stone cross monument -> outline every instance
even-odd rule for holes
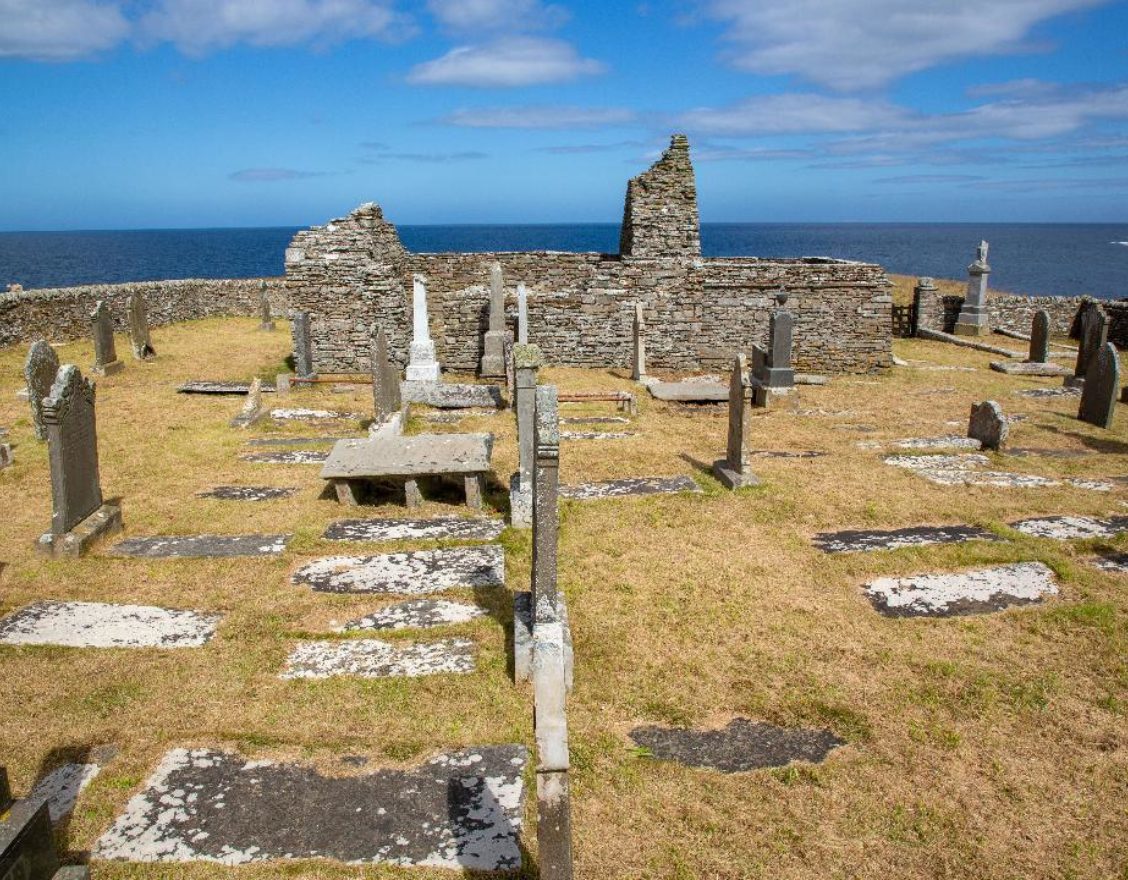
[[[43,400],[49,394],[59,368],[59,360],[52,346],[44,340],[40,339],[31,344],[25,364],[24,372],[33,424],[37,438],[45,441],[48,437],[48,432],[43,413]]]
[[[95,355],[95,361],[92,367],[92,371],[95,375],[104,376],[113,375],[124,368],[124,363],[117,359],[113,322],[109,310],[104,301],[99,299],[91,316],[91,324]]]
[[[987,261],[988,243],[982,240],[978,247],[975,260],[968,268],[969,277],[966,295],[954,328],[955,334],[973,336],[984,335],[990,332],[987,304],[987,277],[991,271]]]
[[[480,365],[480,374],[484,377],[495,377],[504,376],[506,368],[504,351],[507,335],[505,315],[505,294],[500,263],[495,262],[491,267],[490,274],[489,326],[484,338],[484,350]]]
[[[428,313],[425,280],[422,275],[416,273],[413,277],[413,338],[409,350],[409,361],[406,371],[407,381],[439,382],[440,368],[436,358],[435,347],[429,333]]]
[[[143,296],[139,293],[133,293],[128,299],[128,312],[131,346],[134,357],[139,360],[150,360],[156,357],[155,350],[152,345],[145,301]]]
[[[726,458],[715,462],[713,466],[714,474],[723,485],[730,489],[759,485],[759,480],[750,470],[746,444],[751,431],[752,384],[749,379],[746,356],[740,353],[734,359],[730,383],[727,451]]]

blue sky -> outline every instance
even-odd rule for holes
[[[703,221],[995,221],[1128,222],[1128,4],[1083,0],[788,0],[659,0],[551,3],[519,0],[0,0],[0,230],[314,225],[372,199],[397,223],[618,222],[626,179],[652,163],[675,130],[690,134]]]

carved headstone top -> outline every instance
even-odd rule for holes
[[[989,272],[990,268],[987,262],[987,256],[989,247],[988,242],[982,240],[977,247],[975,261],[968,267],[970,272],[974,274],[985,274]]]
[[[539,346],[532,344],[518,344],[513,346],[513,357],[516,369],[537,369],[544,365],[544,357]]]
[[[47,439],[47,432],[43,411],[43,400],[50,392],[59,369],[59,359],[51,345],[44,340],[40,339],[31,344],[25,364],[24,373],[28,391],[31,412],[36,435],[41,440]]]
[[[923,276],[918,279],[917,286],[922,289],[929,290],[936,290],[933,277]]]
[[[553,385],[539,385],[536,389],[535,449],[537,458],[559,457],[559,430],[557,388]]]
[[[775,299],[777,304],[780,308],[784,307],[787,302],[789,295],[786,290],[782,289],[775,294]]]
[[[95,416],[95,386],[73,365],[64,365],[59,371],[48,395],[43,401],[44,418],[48,427],[49,453],[53,501],[52,534],[64,535],[97,510],[103,502],[100,484]]]

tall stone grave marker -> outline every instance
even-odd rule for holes
[[[730,383],[727,451],[726,458],[715,462],[713,466],[714,475],[729,489],[758,485],[760,480],[750,470],[746,444],[751,430],[752,387],[748,374],[746,355],[739,354],[734,359]]]
[[[1113,343],[1105,342],[1089,365],[1084,384],[1078,416],[1079,419],[1106,429],[1111,427],[1117,399],[1120,392],[1120,374],[1118,352]]]
[[[518,284],[517,292],[518,296],[518,344],[529,344],[528,321],[528,296],[525,284],[522,282]]]
[[[44,417],[43,406],[44,399],[50,392],[59,368],[59,360],[52,346],[43,339],[34,342],[29,349],[24,370],[32,419],[37,439],[47,440],[48,432]]]
[[[917,336],[921,325],[923,308],[925,299],[932,300],[937,291],[933,277],[919,277],[913,293],[912,326],[912,336]]]
[[[50,392],[43,402],[44,418],[47,425],[53,504],[51,531],[39,539],[38,546],[41,551],[54,556],[79,557],[98,537],[121,529],[121,508],[104,503],[100,484],[95,412],[95,387],[74,365],[64,365],[59,371]]]
[[[416,273],[413,277],[413,338],[409,350],[409,361],[406,371],[407,381],[439,382],[440,368],[436,358],[435,347],[429,333],[428,313],[425,280],[422,275]]]
[[[124,363],[117,359],[112,317],[104,301],[100,300],[96,303],[95,308],[91,315],[91,324],[95,355],[95,361],[92,367],[92,371],[95,375],[104,376],[112,375],[124,368]]]
[[[535,634],[536,621],[543,615],[555,619],[558,601],[557,572],[559,462],[559,430],[557,390],[555,386],[537,386],[535,390],[533,486],[533,503],[534,507],[532,604]]]
[[[778,397],[790,394],[794,388],[794,373],[791,364],[794,318],[785,307],[788,297],[786,291],[781,290],[776,295],[777,308],[772,312],[769,322],[769,344],[766,350],[758,345],[753,344],[753,402],[758,407],[767,407]]]
[[[635,302],[632,330],[633,351],[632,356],[632,380],[641,381],[646,376],[645,335],[645,325],[642,304]]]
[[[1046,310],[1039,310],[1033,315],[1028,363],[1049,363],[1049,348],[1050,316]]]
[[[534,460],[535,400],[538,370],[543,364],[543,355],[536,345],[519,344],[514,346],[513,355],[515,378],[514,408],[516,412],[519,448],[519,470],[510,478],[511,525],[527,529],[532,523],[532,503]]]
[[[1074,375],[1065,379],[1063,384],[1073,387],[1083,386],[1088,372],[1095,358],[1107,341],[1108,321],[1104,309],[1093,303],[1089,308],[1084,309],[1081,316],[1081,333],[1078,348],[1078,354],[1075,365]]]
[[[402,409],[399,373],[398,369],[390,360],[386,335],[382,327],[376,327],[373,337],[371,364],[374,416],[369,435],[379,435],[389,433],[402,433]]]
[[[263,331],[273,331],[275,327],[272,314],[270,300],[268,295],[266,281],[261,281],[259,291],[260,323],[258,330]]]
[[[506,368],[504,351],[507,334],[505,316],[505,297],[501,265],[496,262],[491,266],[490,276],[489,324],[484,340],[484,351],[480,364],[480,374],[485,377],[495,377],[504,376]]]
[[[300,379],[314,379],[312,344],[310,321],[310,313],[306,310],[293,313],[292,326],[294,350],[295,376]]]
[[[139,360],[151,360],[157,355],[152,345],[145,300],[141,294],[135,292],[128,298],[128,312],[131,346],[134,357]]]
[[[964,301],[954,328],[955,334],[976,336],[988,334],[989,330],[989,316],[987,308],[987,278],[991,270],[987,262],[988,244],[985,240],[981,242],[977,249],[976,258],[968,267],[969,279]]]
[[[983,449],[1001,450],[1007,441],[1009,429],[1009,423],[1000,406],[997,402],[989,400],[979,404],[972,404],[969,418],[968,437],[980,441]]]

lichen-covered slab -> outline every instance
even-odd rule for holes
[[[1110,572],[1119,573],[1128,573],[1128,553],[1120,552],[1109,552],[1100,555],[1094,558],[1093,563],[1099,569]]]
[[[416,381],[403,381],[401,385],[401,392],[404,402],[423,404],[441,409],[499,408],[503,404],[500,386],[495,384],[486,385]]]
[[[1046,488],[1060,485],[1059,481],[1041,476],[1002,471],[969,471],[953,469],[922,469],[915,472],[921,476],[937,484],[950,486],[959,485],[973,486],[980,485],[1007,488]]]
[[[467,418],[496,416],[500,413],[498,409],[490,409],[473,408],[464,410],[431,412],[425,413],[420,416],[424,421],[437,424],[456,424]]]
[[[184,383],[177,388],[178,392],[184,394],[213,395],[248,395],[250,388],[250,383],[243,382],[223,381],[195,380]],[[261,391],[271,393],[276,391],[276,386],[263,383]]]
[[[98,763],[67,763],[54,769],[38,781],[26,799],[26,807],[30,810],[37,809],[40,804],[47,803],[51,823],[57,823],[72,812],[82,790],[97,776],[101,769]]]
[[[893,444],[899,448],[914,449],[934,449],[961,448],[979,450],[981,446],[981,442],[975,438],[956,436],[940,436],[942,437],[919,438],[909,438],[897,441]]]
[[[727,401],[729,394],[728,385],[720,382],[705,382],[684,381],[680,382],[661,382],[648,385],[648,390],[654,398],[664,401],[689,402],[701,402],[706,403]]]
[[[559,434],[561,439],[572,440],[606,440],[625,439],[637,436],[637,432],[586,432],[564,431]]]
[[[1107,481],[1085,478],[1066,478],[1065,482],[1074,487],[1092,491],[1109,492],[1113,491],[1114,487],[1113,483]]]
[[[217,486],[205,491],[197,493],[197,497],[223,500],[246,501],[260,501],[275,500],[292,496],[299,490],[294,487],[235,486]]]
[[[355,593],[395,593],[409,595],[426,594],[459,587],[478,587],[503,586],[505,582],[504,550],[499,546],[490,545],[482,547],[464,547],[369,556],[333,556],[316,560],[298,569],[292,576],[293,583],[307,585],[320,592]]]
[[[883,460],[886,464],[916,471],[955,470],[971,470],[989,464],[990,460],[986,455],[972,453],[971,454],[933,455],[896,455],[888,456]]]
[[[1077,397],[1081,395],[1081,389],[1070,387],[1052,387],[1048,388],[1040,388],[1028,389],[1014,392],[1016,395],[1031,398]]]
[[[270,437],[254,438],[247,440],[248,445],[264,447],[279,447],[325,444],[334,443],[341,439],[363,439],[361,438],[345,438],[338,436],[315,436],[311,437]]]
[[[1021,520],[1010,524],[1010,527],[1026,535],[1062,540],[1075,539],[1108,538],[1128,530],[1128,516],[1117,516],[1105,518],[1099,518],[1083,516],[1047,516]]]
[[[325,539],[341,541],[386,541],[440,539],[479,541],[495,540],[504,529],[505,523],[501,519],[481,518],[442,517],[430,519],[359,519],[338,521],[330,524],[324,534]]]
[[[700,487],[690,476],[628,478],[603,482],[560,487],[560,497],[569,499],[585,500],[686,492],[702,492]]]
[[[81,602],[39,601],[0,621],[0,643],[16,645],[55,645],[83,648],[139,648],[143,647],[176,648],[201,647],[212,637],[221,615],[170,609],[151,606]]]
[[[973,540],[997,540],[996,536],[986,530],[972,526],[952,525],[948,526],[920,526],[889,530],[848,530],[815,534],[813,541],[816,547],[828,553],[857,552],[897,549],[905,547],[957,543]]]
[[[756,450],[747,452],[748,458],[779,459],[808,459],[826,456],[828,453],[823,451],[809,450]]]
[[[450,639],[431,642],[407,643],[391,643],[368,638],[349,641],[313,641],[299,642],[292,651],[280,676],[284,679],[318,679],[342,676],[370,678],[415,677],[447,673],[468,673],[474,670],[473,642],[465,639]]]
[[[630,418],[619,416],[574,416],[572,417],[561,417],[559,420],[561,424],[630,424]]]
[[[481,606],[445,600],[418,599],[387,606],[376,612],[346,623],[339,631],[361,631],[366,630],[389,631],[405,629],[423,629],[463,623],[488,615],[487,611]]]
[[[280,408],[271,410],[270,414],[273,419],[282,421],[295,420],[307,420],[311,421],[357,419],[361,418],[360,414],[354,413],[308,408]]]
[[[1041,562],[1024,562],[960,573],[928,574],[905,577],[883,577],[865,584],[864,591],[876,610],[888,617],[913,617],[924,616],[945,617],[993,612],[1012,606],[1034,603],[1058,592],[1053,571]]]
[[[138,537],[122,540],[110,550],[111,555],[150,558],[269,556],[282,553],[292,535],[253,535],[207,535]]]
[[[203,749],[175,749],[167,753],[141,793],[131,798],[124,812],[95,845],[94,859],[146,862],[211,861],[230,865],[275,859],[325,858],[347,863],[386,863],[478,871],[514,870],[521,866],[520,836],[524,804],[523,774],[529,755],[519,744],[470,748],[440,755],[416,767],[402,770],[386,769],[358,776],[327,777],[308,766],[242,758],[235,753]]]
[[[738,717],[719,730],[670,729],[655,726],[637,727],[629,734],[636,744],[648,750],[653,758],[672,761],[693,767],[714,769],[729,773],[784,766],[794,761],[821,763],[833,749],[846,743],[828,730],[809,728],[787,728]]]
[[[256,453],[241,455],[240,460],[262,464],[316,464],[323,465],[329,458],[329,451],[307,450],[292,450],[292,451],[269,453]]]

